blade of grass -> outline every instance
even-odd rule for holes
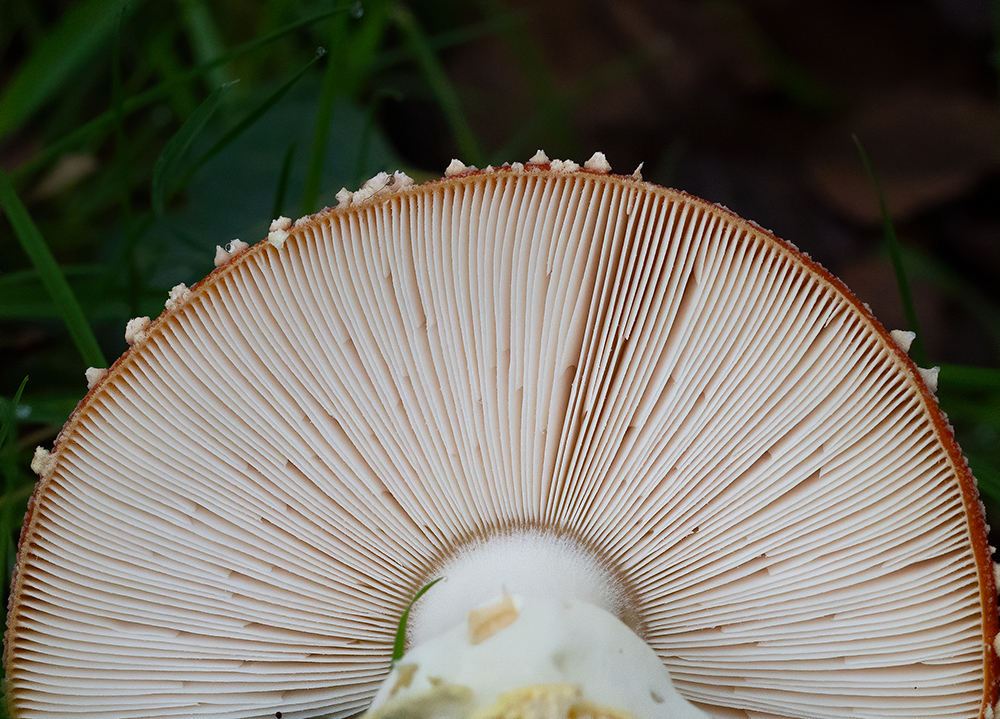
[[[543,128],[550,124],[546,118],[553,113],[566,113],[571,108],[606,87],[612,86],[635,74],[638,70],[648,63],[648,55],[642,50],[630,52],[609,60],[561,92],[556,93],[540,106],[522,124],[521,128],[499,149],[494,154],[495,162],[501,162],[522,152],[532,153],[539,146],[534,140]],[[577,156],[582,154],[574,149],[566,156]]]
[[[311,153],[300,206],[301,214],[308,214],[316,210],[322,181],[322,175],[333,112],[338,96],[351,97],[356,92],[378,58],[378,52],[388,19],[387,0],[378,0],[368,4],[361,16],[352,10],[352,14],[335,18],[331,26],[330,54],[324,76],[317,112]],[[362,20],[359,24],[352,24],[351,18]]]
[[[785,52],[765,33],[745,4],[736,0],[711,0],[707,5],[709,11],[727,22],[739,35],[749,50],[758,60],[774,86],[799,107],[818,113],[827,114],[834,112],[844,104],[844,100],[834,88],[828,85]]]
[[[106,367],[107,363],[84,313],[38,228],[23,205],[7,175],[0,169],[0,202],[24,251],[29,257],[40,279],[53,300],[76,346],[86,363],[95,367]]]
[[[214,20],[210,10],[202,0],[179,0],[187,31],[195,57],[200,63],[204,64],[223,53],[223,46]],[[222,66],[216,65],[208,72],[206,79],[213,88],[228,83],[230,79]]]
[[[405,609],[400,619],[395,637],[392,658],[393,664],[404,656],[405,644],[406,629],[409,615],[412,608],[419,599],[433,586],[440,581],[444,577],[440,577],[428,583],[420,589]]]
[[[162,103],[169,108],[175,117],[187,117],[196,109],[203,95],[194,81],[184,82],[180,79],[191,69],[185,62],[186,56],[178,46],[174,34],[162,33],[151,38],[144,49],[145,61],[148,65],[148,72],[157,78],[158,85],[169,89],[164,95]]]
[[[294,157],[296,144],[293,140],[289,145],[283,158],[280,170],[271,217],[276,218],[282,215],[287,193],[287,189],[291,173],[292,162]]]
[[[550,104],[550,100],[557,95],[557,87],[547,62],[538,45],[530,34],[522,18],[511,14],[498,0],[479,0],[478,4],[487,16],[495,22],[496,28],[502,35],[518,66],[530,91],[533,107],[549,109],[540,116],[545,126],[540,128],[546,136],[545,147],[560,154],[555,156],[573,156],[580,143],[570,120],[569,107],[564,103]]]
[[[141,4],[140,0],[85,0],[71,5],[58,22],[35,47],[30,55],[10,81],[0,98],[0,138],[18,129],[40,106],[50,99],[85,65],[88,58],[105,46],[114,32],[118,18],[132,11]]]
[[[446,31],[428,38],[428,46],[435,52],[456,46],[468,44],[475,40],[493,36],[500,32],[513,21],[511,13],[505,13],[478,23],[471,24],[452,30]],[[382,70],[400,64],[412,62],[415,58],[413,50],[408,46],[402,46],[382,51],[372,64],[372,70]]]
[[[352,10],[352,17],[364,19],[351,36],[348,51],[344,59],[347,70],[345,78],[344,94],[353,98],[367,79],[372,68],[377,62],[382,41],[389,19],[390,0],[369,0],[364,5],[364,13],[358,14]],[[361,8],[361,3],[357,2],[357,7]]]
[[[852,133],[851,138],[855,145],[867,174],[875,189],[881,212],[884,236],[896,277],[900,296],[909,329],[917,334],[911,349],[911,355],[916,363],[921,366],[928,366],[928,360],[902,256],[902,252],[880,183],[875,168],[858,136]]]
[[[426,35],[409,9],[398,2],[391,7],[392,18],[412,49],[426,81],[441,106],[464,162],[479,166],[485,165],[486,158],[462,110],[457,93],[431,46]]]
[[[311,15],[241,45],[209,62],[199,65],[169,81],[151,88],[123,102],[123,112],[127,115],[144,108],[167,97],[175,87],[198,80],[214,67],[228,62],[307,26],[336,14],[346,12],[342,4],[334,9]],[[42,168],[64,153],[97,136],[112,126],[115,120],[113,109],[105,112],[52,143],[32,158],[21,164],[11,175],[13,181],[18,182]]]
[[[323,166],[336,97],[340,92],[342,84],[342,65],[336,61],[337,56],[331,54],[327,59],[318,105],[309,165],[302,196],[300,214],[305,215],[315,212],[320,190]],[[339,55],[343,53],[347,37],[346,16],[333,18],[330,47]]]
[[[228,131],[186,171],[180,184],[185,185],[192,175],[207,162],[240,136],[255,123],[289,91],[315,62],[326,53],[323,48],[319,48],[314,58],[250,112],[232,128]]]
[[[126,237],[125,244],[126,248],[125,255],[126,295],[129,306],[129,316],[138,316],[139,297],[141,293],[135,259],[139,239],[135,229],[131,198],[130,176],[133,159],[132,149],[124,123],[124,94],[122,82],[122,30],[125,18],[119,16],[114,39],[112,58],[112,109],[114,117],[114,127],[115,153],[111,171],[116,177],[117,193],[122,227]]]
[[[979,321],[988,333],[996,348],[1000,350],[1000,309],[988,294],[980,290],[967,279],[915,248],[903,246],[901,250],[904,261],[912,275],[927,280],[945,292],[950,298],[963,305],[969,313]]]
[[[28,380],[28,376],[25,376],[14,396],[10,404],[0,407],[0,451],[3,451],[7,437],[10,432],[12,426],[16,424],[17,419],[16,414],[16,410]]]
[[[157,215],[164,213],[165,204],[177,185],[182,175],[184,155],[207,124],[219,106],[224,94],[235,82],[218,87],[184,122],[171,139],[167,142],[154,165],[151,186],[152,205]]]

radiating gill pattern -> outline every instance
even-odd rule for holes
[[[365,707],[386,668],[397,619],[413,593],[467,542],[518,529],[545,530],[582,544],[621,579],[636,627],[666,662],[682,692],[720,717],[975,717],[984,694],[981,537],[970,541],[967,476],[953,466],[910,365],[852,298],[789,247],[715,206],[633,180],[535,165],[526,170],[455,171],[455,178],[360,201],[302,223],[280,222],[278,240],[232,255],[221,271],[173,305],[85,401],[56,448],[25,533],[7,656],[9,694],[20,716],[171,717],[350,716]]]

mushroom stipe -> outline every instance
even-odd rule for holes
[[[49,451],[40,448],[32,465],[40,477],[21,535],[4,645],[5,695],[14,719],[53,717],[348,717],[367,710],[377,719],[402,713],[475,717],[666,716],[668,704],[689,717],[997,719],[997,616],[995,567],[974,479],[934,398],[935,372],[920,369],[906,356],[912,334],[886,331],[842,283],[792,246],[716,205],[641,181],[641,173],[617,176],[599,152],[582,166],[538,153],[527,162],[477,170],[455,160],[444,178],[416,186],[403,173],[381,174],[311,218],[274,220],[265,241],[219,248],[216,270],[194,287],[175,287],[160,317],[129,322],[130,349],[109,368],[87,371],[89,390]],[[398,621],[418,591],[438,576],[409,617],[406,655],[392,662]]]

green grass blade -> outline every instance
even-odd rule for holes
[[[29,377],[25,376],[15,394],[11,403],[0,408],[0,453],[4,449],[6,440],[12,426],[16,424],[17,419],[16,415],[16,411],[27,382]]]
[[[240,136],[263,116],[270,109],[285,96],[288,92],[317,60],[325,54],[325,50],[320,48],[313,59],[303,67],[227,132],[186,171],[182,184],[186,184],[187,180],[202,166]]]
[[[188,117],[162,150],[154,165],[151,186],[152,204],[156,214],[163,214],[166,202],[184,174],[183,163],[184,157],[192,144],[202,131],[218,108],[225,93],[235,82],[219,87]]]
[[[330,50],[317,109],[316,121],[308,169],[301,200],[300,212],[304,215],[313,212],[317,209],[327,145],[334,108],[338,97],[352,97],[367,77],[378,58],[378,52],[388,19],[387,0],[370,0],[363,9],[360,25],[353,24],[347,14],[334,20],[331,30]]]
[[[291,171],[292,164],[294,157],[296,144],[293,140],[289,145],[283,158],[280,170],[271,217],[276,218],[282,215],[286,197]]]
[[[201,0],[179,0],[191,47],[197,60],[202,64],[206,64],[214,58],[222,55],[224,50],[217,27],[213,18],[209,7]],[[231,81],[222,65],[214,65],[205,77],[212,87],[216,87],[226,84]]]
[[[241,45],[209,62],[197,66],[168,82],[162,83],[124,101],[123,110],[126,115],[147,107],[167,97],[175,87],[196,81],[212,69],[279,39],[304,27],[344,11],[343,6],[308,16]],[[46,166],[64,153],[96,138],[109,129],[115,121],[114,109],[105,112],[50,144],[35,156],[21,164],[12,174],[13,180],[18,181]]]
[[[501,162],[522,152],[532,153],[539,147],[535,140],[546,127],[551,125],[550,117],[566,113],[586,99],[595,96],[602,88],[613,87],[631,77],[648,63],[648,56],[642,51],[632,51],[607,61],[587,75],[579,79],[569,87],[551,96],[529,116],[501,148],[494,152],[495,162]],[[562,138],[559,144],[567,148],[566,156],[577,156],[581,154],[574,144],[576,140],[572,136]]]
[[[755,19],[756,13],[751,12],[746,3],[735,0],[711,0],[705,4],[708,12],[729,23],[729,27],[736,31],[746,49],[755,56],[773,86],[795,104],[809,111],[829,115],[843,106],[845,100],[832,86],[828,85],[803,64],[782,50],[779,43],[775,43],[764,29]]]
[[[557,157],[574,156],[580,144],[570,118],[570,108],[566,102],[550,102],[559,95],[556,83],[549,68],[548,62],[520,16],[513,15],[497,0],[479,0],[478,4],[493,22],[495,31],[500,33],[514,58],[530,92],[533,107],[545,109],[540,115],[535,134],[545,138],[545,148],[550,152],[555,152]]]
[[[95,367],[107,367],[106,361],[83,311],[40,232],[22,203],[7,175],[0,170],[0,202],[24,251],[29,257],[40,279],[53,300],[75,344],[86,363]]]
[[[69,6],[54,28],[34,47],[32,53],[9,82],[0,99],[0,138],[17,129],[42,105],[56,95],[87,62],[89,58],[109,42],[120,18],[140,5],[140,0],[84,0]]]
[[[363,20],[352,35],[348,51],[343,59],[347,70],[345,78],[344,94],[350,97],[354,97],[362,85],[370,76],[370,72],[378,60],[382,42],[389,19],[389,11],[391,0],[368,0],[363,7],[364,12],[361,16]]]
[[[896,277],[900,296],[907,321],[908,329],[916,333],[910,354],[917,364],[924,367],[928,366],[928,359],[903,261],[902,252],[876,171],[863,145],[857,135],[852,134],[851,137],[857,149],[866,172],[875,189],[881,212],[884,236]]]
[[[913,247],[903,246],[901,249],[905,263],[912,275],[928,281],[941,290],[952,300],[963,306],[968,313],[981,323],[996,349],[1000,350],[1000,307],[988,293],[976,287],[975,283],[936,260]]]
[[[478,23],[470,23],[459,28],[442,32],[428,38],[428,45],[435,53],[452,47],[470,44],[477,39],[491,37],[502,31],[507,24],[513,22],[511,14],[502,14]],[[408,45],[394,48],[383,49],[373,63],[371,69],[375,71],[384,70],[393,66],[413,61],[415,57],[412,49]]]
[[[120,209],[120,221],[125,237],[125,280],[130,316],[140,315],[139,308],[140,284],[136,261],[136,251],[139,239],[135,229],[131,196],[131,184],[130,179],[134,162],[134,155],[129,135],[125,128],[124,91],[122,80],[122,38],[123,24],[120,19],[115,34],[112,61],[112,110],[114,119],[113,130],[115,152],[109,175],[114,175],[116,179],[118,202]]]
[[[392,18],[410,46],[424,74],[425,79],[441,107],[450,126],[463,161],[478,166],[485,165],[486,158],[461,108],[457,93],[432,48],[423,30],[409,9],[398,3],[392,7]]]
[[[440,581],[444,577],[440,577],[430,582],[420,589],[408,605],[401,617],[395,637],[392,658],[392,662],[394,663],[403,657],[405,649],[405,642],[406,628],[410,611],[417,601],[433,586]]]
[[[331,39],[331,48],[336,49],[328,57],[317,107],[316,122],[308,169],[301,201],[301,215],[306,215],[316,211],[322,178],[322,171],[336,97],[341,91],[343,84],[343,66],[335,60],[343,54],[347,39],[347,17],[334,18]]]

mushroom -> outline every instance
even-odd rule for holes
[[[6,695],[14,717],[346,717],[366,709],[388,675],[371,715],[662,716],[654,684],[677,688],[687,717],[994,718],[997,699],[997,584],[976,484],[921,371],[905,354],[906,334],[890,335],[842,284],[795,248],[719,206],[627,176],[612,175],[602,155],[580,165],[539,154],[526,163],[478,170],[453,162],[446,178],[415,186],[402,174],[376,176],[359,193],[339,193],[340,206],[296,222],[276,220],[266,241],[220,250],[217,269],[195,287],[175,287],[160,318],[130,323],[130,349],[107,370],[87,373],[92,387],[56,440],[33,464],[41,476],[21,536],[5,637]],[[388,672],[397,624],[419,589],[440,578],[413,607],[408,654]],[[625,678],[601,682],[607,666]]]

